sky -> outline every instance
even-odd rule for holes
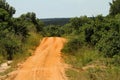
[[[35,12],[37,17],[40,18],[61,18],[76,17],[84,16],[85,15],[90,17],[91,16],[96,16],[100,14],[103,14],[101,15],[106,16],[109,12],[109,7],[110,9],[109,2],[112,2],[112,0],[6,0],[8,3],[16,9],[16,15],[15,13],[14,17],[18,17],[22,14],[24,14],[28,12]]]

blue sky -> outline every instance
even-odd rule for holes
[[[6,0],[8,3],[16,9],[16,14],[13,16],[17,17],[24,13],[31,12],[35,12],[38,18],[60,18],[67,17],[65,18],[70,17],[77,17],[85,15],[90,16],[95,16],[101,14],[105,16],[106,15],[109,13],[109,2],[113,1],[111,0]]]

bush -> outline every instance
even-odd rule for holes
[[[73,55],[76,53],[74,52],[77,52],[79,48],[83,45],[83,43],[79,37],[71,39],[70,39],[65,45],[63,49],[62,48],[63,53],[69,53]]]
[[[58,36],[59,37],[63,35],[64,34],[64,30],[59,26],[51,25],[49,26],[47,26],[43,28],[43,30],[42,35],[46,37],[47,36],[51,37],[52,36]]]

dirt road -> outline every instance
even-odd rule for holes
[[[15,80],[67,80],[66,76],[65,75],[65,65],[61,58],[61,54],[60,50],[62,49],[64,42],[65,44],[65,40],[64,38],[54,37],[47,37],[43,39],[41,43],[37,48],[33,55],[34,56],[32,56],[26,60],[22,66],[22,67],[18,72],[18,73],[14,79]]]

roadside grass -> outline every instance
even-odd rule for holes
[[[26,41],[22,46],[22,51],[17,53],[18,54],[15,54],[12,61],[13,61],[13,63],[9,65],[12,67],[8,69],[4,72],[0,73],[1,76],[2,74],[2,76],[7,74],[15,70],[19,67],[20,67],[21,64],[30,56],[31,56],[34,51],[39,44],[40,43],[40,39],[43,37],[41,35],[37,33],[31,32],[29,37],[28,37]]]
[[[0,54],[0,64],[4,62],[3,56]]]
[[[23,44],[22,48],[23,52],[15,55],[14,56],[13,62],[14,60],[13,65],[16,65],[16,63],[23,62],[30,56],[31,56],[34,51],[36,48],[40,43],[40,39],[43,37],[36,33],[31,32],[33,33],[30,33],[30,35],[26,41],[25,44]]]
[[[99,55],[97,51],[92,49],[93,48],[87,47],[83,47],[81,48],[73,55],[68,53],[64,53],[65,55],[64,59],[65,57],[65,62],[69,64],[72,64],[72,67],[77,68],[82,68],[82,67],[92,63],[98,60],[98,57],[99,59],[101,55],[100,54]]]
[[[68,79],[69,80],[88,80],[87,76],[88,77],[86,74],[87,74],[85,70],[84,72],[80,71],[80,72],[72,69],[68,69],[66,72]],[[85,77],[85,75],[86,75],[86,76]]]
[[[120,69],[118,67],[114,67],[112,68],[108,67],[107,69],[93,68],[88,69],[87,71],[87,75],[89,75],[88,79],[91,80],[120,80],[120,75],[119,77],[120,73]]]
[[[112,60],[111,58],[104,58],[101,54],[101,53],[92,48],[88,46],[89,47],[81,47],[77,52],[76,50],[76,54],[72,55],[69,53],[64,53],[64,59],[66,63],[70,65],[70,67],[71,68],[67,69],[66,74],[69,79],[67,80],[120,80],[120,66],[114,66],[112,62],[111,64]]]

